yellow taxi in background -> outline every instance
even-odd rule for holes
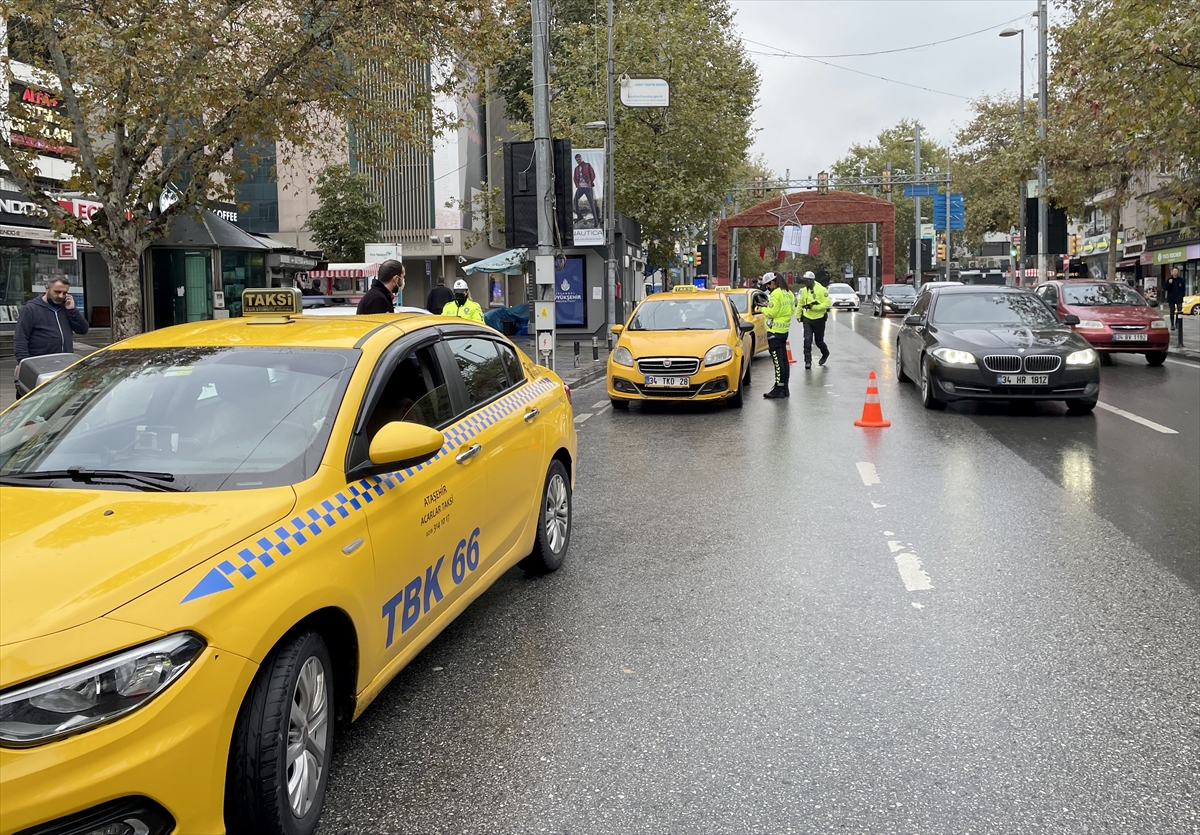
[[[768,304],[768,294],[759,289],[745,287],[741,288],[717,287],[716,290],[727,294],[742,319],[753,324],[754,328],[750,350],[752,356],[768,351],[769,347],[767,341],[766,317],[761,313],[761,308]]]
[[[301,316],[298,290],[246,290],[243,317],[178,326],[136,337],[91,355],[0,415],[0,830],[106,833],[312,833],[323,806],[336,728],[357,717],[404,666],[495,580],[518,562],[529,572],[555,571],[568,549],[577,443],[568,391],[557,375],[533,363],[492,328],[438,316],[402,314],[316,318]]]
[[[1200,295],[1193,295],[1184,297],[1181,308],[1183,315],[1193,315],[1200,316]]]
[[[742,319],[728,293],[681,285],[669,292],[650,295],[637,306],[626,325],[611,328],[617,339],[607,363],[607,393],[615,409],[627,409],[631,401],[665,400],[726,401],[735,408],[743,405],[744,390],[750,383],[751,342],[754,325]]]

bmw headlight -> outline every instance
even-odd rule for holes
[[[1168,329],[1168,323],[1164,319],[1160,318],[1152,321],[1150,324],[1150,329]]]
[[[718,345],[710,349],[704,356],[704,364],[707,366],[713,366],[730,360],[733,356],[733,349],[727,345]]]
[[[145,705],[180,677],[205,647],[205,641],[191,632],[181,632],[34,682],[16,686],[0,694],[0,744],[15,747],[37,745],[77,733],[113,720]]]
[[[1097,330],[1101,330],[1105,327],[1102,322],[1094,320],[1081,320],[1076,326],[1077,329]]]
[[[935,349],[932,354],[943,362],[951,365],[972,366],[976,366],[976,358],[972,353],[943,347]]]
[[[612,352],[612,358],[615,363],[624,366],[631,367],[635,364],[631,352],[626,346],[619,346]]]
[[[1098,355],[1094,350],[1089,348],[1071,353],[1066,357],[1065,364],[1069,366],[1092,365],[1098,361]]]

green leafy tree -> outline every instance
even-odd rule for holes
[[[760,80],[733,27],[733,15],[726,0],[624,0],[615,5],[614,19],[616,75],[663,77],[671,84],[671,106],[665,109],[627,108],[617,103],[615,154],[616,207],[641,222],[651,264],[663,265],[672,260],[677,244],[687,249],[734,185],[752,139],[751,119]],[[603,4],[581,0],[556,2],[551,39],[552,132],[571,139],[574,147],[600,146],[603,134],[584,129],[585,123],[606,118],[606,59],[607,27]],[[509,115],[527,137],[531,134],[529,27],[518,23],[512,31],[512,58],[497,69],[496,83],[506,100]]]
[[[430,61],[439,64],[432,92],[457,90],[460,78],[446,57],[468,55],[487,66],[506,22],[505,0],[234,0],[191,0],[182,4],[153,0],[6,0],[3,16],[8,20],[10,51],[0,55],[0,70],[13,79],[12,55],[32,56],[60,101],[62,119],[79,151],[75,172],[65,189],[96,198],[104,208],[87,223],[65,212],[57,203],[56,187],[38,177],[35,149],[0,141],[0,158],[25,196],[46,210],[58,230],[88,240],[106,260],[112,285],[114,336],[124,339],[143,328],[140,262],[145,248],[165,235],[173,218],[233,195],[246,159],[232,151],[245,138],[278,143],[281,157],[344,154],[347,126],[387,126],[358,136],[385,134],[392,142],[428,144],[430,119],[403,112],[382,84],[361,84],[364,72],[425,88]],[[9,102],[9,119],[31,123],[36,113],[19,100]],[[152,208],[169,185],[179,193],[179,200],[159,216]],[[387,152],[382,148],[364,148],[362,153]]]
[[[363,260],[365,244],[377,240],[384,218],[384,210],[378,199],[371,191],[368,177],[351,170],[348,165],[330,165],[318,176],[315,192],[320,201],[320,207],[309,213],[307,223],[313,234],[313,239],[322,249],[328,260],[338,262],[356,262]]]

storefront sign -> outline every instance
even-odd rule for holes
[[[276,266],[298,269],[309,270],[314,268],[318,265],[318,260],[309,257],[291,254],[281,253],[273,256],[278,259],[277,264],[270,264],[271,257],[268,260],[268,264],[272,266]]]
[[[56,94],[15,82],[9,84],[10,96],[9,117],[7,121],[10,144],[36,150],[39,154],[63,158],[73,158],[79,156],[79,151],[62,102]]]
[[[1104,254],[1108,252],[1110,243],[1110,236],[1106,234],[1105,235],[1086,237],[1083,241],[1080,250],[1080,254],[1084,256]],[[1123,247],[1123,240],[1118,237],[1117,242],[1117,248]]]
[[[19,192],[0,191],[0,223],[39,228],[49,228],[50,224],[46,211],[39,205],[29,200]],[[103,206],[98,202],[80,199],[63,199],[57,201],[58,205],[70,214],[89,223],[91,218]]]
[[[57,240],[57,252],[59,261],[75,261],[77,256],[76,242],[73,238],[68,240]]]
[[[1169,248],[1184,244],[1200,243],[1200,231],[1187,227],[1180,228],[1146,236],[1146,248],[1152,250]]]
[[[1153,252],[1155,265],[1163,265],[1184,262],[1188,260],[1187,255],[1187,247],[1177,247],[1172,249],[1160,250]]]

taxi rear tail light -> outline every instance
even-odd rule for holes
[[[49,677],[12,687],[0,694],[0,747],[28,747],[42,744],[81,732],[114,720],[145,705],[180,677],[205,648],[205,642],[195,633],[180,632]]]
[[[564,383],[564,387],[566,395],[568,399],[569,404],[573,403],[572,402],[572,395],[571,391],[570,386]]]

